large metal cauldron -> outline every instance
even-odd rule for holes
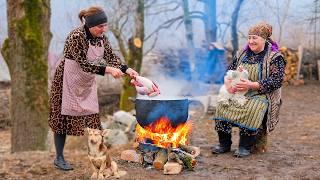
[[[140,126],[145,127],[149,125],[162,117],[166,117],[167,118],[171,121],[171,125],[174,127],[178,126],[180,124],[185,123],[188,119],[188,108],[189,103],[188,99],[161,100],[145,99],[136,99],[135,101],[136,117],[138,122]]]

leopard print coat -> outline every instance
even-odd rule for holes
[[[118,68],[125,72],[127,68],[127,66],[121,62],[120,58],[114,53],[106,36],[99,37],[95,38],[91,35],[88,28],[81,26],[72,31],[68,36],[65,43],[63,57],[64,57],[61,61],[55,72],[54,78],[52,83],[50,97],[50,103],[49,126],[54,133],[71,135],[78,136],[84,135],[84,128],[88,127],[97,129],[101,129],[101,125],[100,121],[99,114],[94,114],[82,116],[76,116],[62,115],[61,112],[62,96],[63,78],[64,66],[65,62],[64,58],[75,60],[79,64],[83,71],[103,75],[105,74],[105,69],[107,65]],[[89,47],[89,43],[96,46],[104,46],[104,56],[102,60],[99,64],[94,64],[87,61],[87,52]]]

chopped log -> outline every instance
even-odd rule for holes
[[[164,166],[165,163],[167,162],[168,158],[167,150],[165,149],[160,149],[157,153],[155,159],[153,163],[153,167],[154,165],[155,169],[160,170],[162,170]]]
[[[124,160],[132,162],[134,162],[142,164],[143,160],[143,157],[134,150],[124,150],[126,151],[122,151],[121,154],[121,159]]]
[[[191,146],[194,150],[195,154],[194,152],[193,157],[194,158],[200,155],[200,147]]]
[[[300,46],[298,50],[287,49],[289,48],[282,47],[280,50],[283,55],[285,60],[286,60],[285,75],[284,82],[288,82],[289,84],[293,84],[289,82],[293,81],[291,80],[296,80],[300,78],[299,73],[300,75],[300,70],[302,54],[302,50]]]
[[[167,162],[164,166],[164,174],[179,174],[182,170],[182,165],[178,163],[174,162]]]
[[[190,146],[179,144],[179,148],[184,151],[193,155],[195,154],[194,148],[193,148]]]
[[[185,168],[189,170],[193,170],[193,169],[197,164],[196,160],[190,156],[191,155],[182,151],[177,151],[179,152],[176,152],[179,158],[184,164]]]
[[[192,158],[194,158],[198,156],[199,154],[200,156],[200,149],[199,147],[191,146],[183,145],[179,145],[179,148],[184,151],[190,154]]]

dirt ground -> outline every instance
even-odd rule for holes
[[[310,82],[302,86],[292,86],[284,87],[283,91],[283,105],[281,111],[281,119],[274,132],[270,133],[268,151],[263,154],[255,154],[247,158],[239,159],[233,157],[232,152],[221,155],[213,155],[210,151],[211,146],[217,143],[217,136],[214,130],[214,123],[210,119],[213,115],[204,115],[197,105],[190,108],[191,118],[194,124],[191,136],[191,144],[201,148],[201,155],[197,158],[198,166],[192,171],[184,171],[178,175],[163,175],[163,173],[154,169],[145,169],[139,164],[125,162],[119,159],[121,150],[131,148],[129,145],[125,147],[113,148],[109,151],[118,164],[121,170],[126,170],[128,174],[123,179],[218,179],[320,179],[320,135],[319,131],[320,127],[320,82]],[[0,131],[0,179],[44,179],[48,180],[55,179],[89,179],[91,172],[88,161],[86,148],[81,145],[78,148],[74,145],[70,145],[70,138],[65,151],[66,159],[72,163],[75,169],[73,171],[65,172],[56,169],[53,165],[54,151],[36,152],[10,153],[10,129]],[[235,150],[238,144],[238,131],[234,128],[232,149]]]

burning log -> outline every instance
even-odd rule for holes
[[[160,170],[162,170],[164,166],[165,163],[167,162],[168,158],[167,150],[165,149],[160,149],[157,153],[153,163],[153,167],[154,165],[155,169]]]

